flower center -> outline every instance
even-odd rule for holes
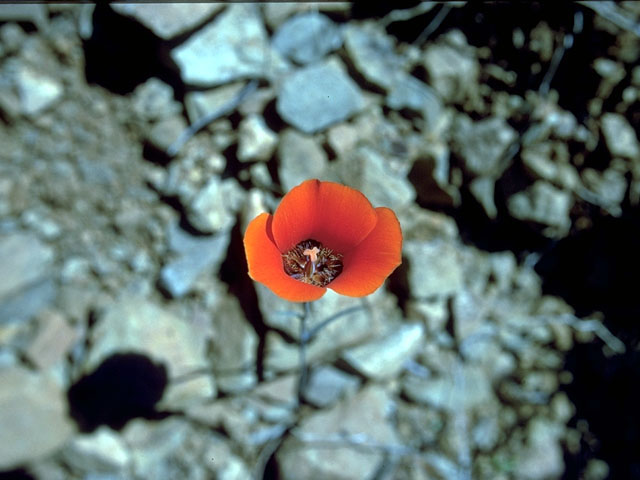
[[[304,283],[310,284],[321,287],[325,286],[335,279],[342,271],[343,267],[341,254],[335,253],[330,249],[322,246],[320,242],[310,239],[299,243],[286,253],[282,255],[284,271],[291,277]]]

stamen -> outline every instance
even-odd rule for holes
[[[334,252],[317,241],[310,239],[299,243],[293,248],[286,253],[282,255],[284,271],[290,276],[302,282],[317,286],[324,287],[338,276],[342,271],[342,255]]]

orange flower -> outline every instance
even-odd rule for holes
[[[340,184],[313,179],[305,181],[285,195],[274,214],[262,213],[250,222],[243,239],[250,277],[266,286],[279,296],[290,301],[301,302],[317,300],[330,288],[341,294],[354,297],[362,297],[375,291],[401,262],[402,235],[399,223],[393,211],[385,207],[374,208],[363,194],[356,190]]]

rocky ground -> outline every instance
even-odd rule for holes
[[[640,9],[637,3],[584,2],[548,7],[532,4],[409,4],[395,11],[362,3],[322,4],[55,5],[0,5],[0,446],[0,479],[421,479],[640,478],[638,395],[633,388],[639,378],[637,287],[640,185]],[[340,181],[359,189],[376,205],[395,209],[404,232],[403,264],[380,290],[363,300],[328,294],[312,306],[311,324],[344,312],[309,344],[310,379],[303,405],[297,403],[299,305],[289,305],[247,277],[241,234],[259,211],[273,211],[283,193],[309,177]]]

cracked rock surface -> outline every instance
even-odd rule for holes
[[[632,478],[640,463],[638,328],[637,282],[640,236],[640,9],[635,3],[581,2],[551,8],[535,4],[423,3],[406,10],[345,3],[0,5],[0,478],[59,479],[407,479],[491,479]],[[249,221],[262,212],[273,212],[284,194],[309,177],[340,182],[361,190],[374,205],[394,209],[403,229],[403,263],[378,290],[366,298],[343,297],[331,291],[310,306],[309,329],[340,313],[307,342],[307,386],[298,396],[302,304],[289,304],[249,278],[241,239]]]

